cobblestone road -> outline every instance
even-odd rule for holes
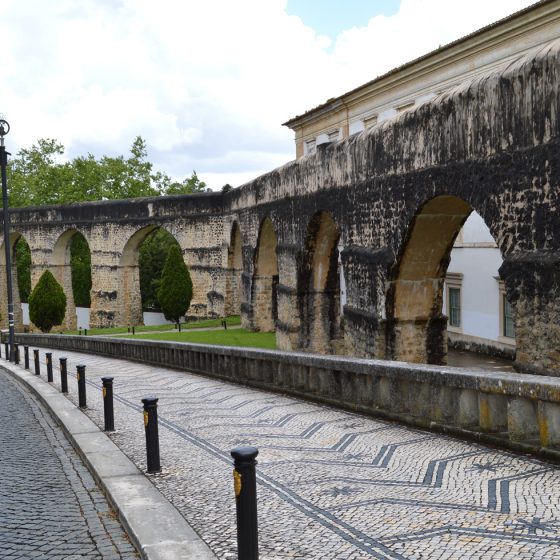
[[[145,469],[145,447],[140,398],[150,395],[158,396],[163,473],[151,479],[187,519],[220,558],[235,558],[235,518],[230,449],[239,444],[252,444],[260,449],[258,469],[259,527],[261,558],[422,560],[427,559],[560,559],[560,469],[539,460],[278,395],[172,370],[94,356],[67,353],[70,372],[79,363],[87,364],[89,416],[101,426],[103,421],[99,378],[106,374],[115,376],[115,411],[117,432],[111,437],[140,468]],[[71,379],[71,399],[76,400],[76,381]],[[53,352],[56,364],[61,353]]]
[[[139,558],[103,495],[61,431],[39,403],[5,373],[0,371],[0,393],[3,397],[0,412],[0,560],[60,559],[134,559]]]

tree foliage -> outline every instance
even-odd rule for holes
[[[76,157],[69,161],[64,161],[65,147],[55,139],[41,139],[29,148],[22,149],[9,162],[8,179],[10,207],[38,206],[48,204],[63,204],[95,200],[196,193],[207,190],[205,183],[199,179],[195,171],[181,182],[172,180],[166,173],[154,172],[152,163],[148,159],[147,145],[143,137],[137,136],[133,141],[128,156],[104,156],[97,158],[91,154]],[[156,294],[170,242],[163,232],[148,239],[143,246],[140,257],[141,290],[144,308],[159,308]],[[72,285],[76,305],[89,307],[91,284],[91,257],[87,243],[82,236],[75,236],[72,241],[71,251]],[[17,272],[21,301],[27,301],[31,285],[30,275],[31,257],[28,245],[22,240],[23,245],[16,247]]]
[[[31,289],[31,275],[30,271],[31,263],[31,254],[29,245],[23,237],[20,237],[15,246],[15,257],[17,274],[17,278],[20,301],[27,304]]]
[[[31,321],[43,332],[50,332],[53,326],[60,325],[64,319],[66,311],[66,297],[62,288],[48,269],[42,275],[32,292],[29,298],[29,312]]]
[[[178,323],[181,317],[184,316],[190,305],[192,297],[192,282],[188,268],[183,259],[180,248],[176,245],[172,245],[169,250],[163,271],[161,276],[161,280],[157,296],[163,312],[166,319],[173,322]]]
[[[65,147],[55,139],[41,139],[29,148],[22,149],[9,162],[8,176],[10,199],[10,206],[17,207],[36,205],[73,203],[91,200],[116,199],[177,194],[189,194],[206,190],[206,184],[198,178],[196,171],[181,182],[173,181],[166,173],[153,171],[153,164],[149,161],[146,142],[141,136],[137,136],[132,143],[129,156],[109,156],[105,155],[98,159],[93,155],[79,156],[69,161],[64,161]]]
[[[157,295],[160,285],[161,277],[169,250],[173,246],[179,246],[175,238],[165,229],[159,228],[146,237],[139,250],[139,258],[140,286],[143,310],[148,311],[161,311],[161,307],[159,303]]]
[[[74,299],[74,303],[76,307],[90,307],[91,302],[90,295],[90,291],[92,286],[91,271],[91,255],[88,243],[81,233],[74,235],[71,241],[70,247],[71,261],[70,259],[72,287]]]

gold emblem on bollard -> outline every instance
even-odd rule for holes
[[[103,386],[102,391],[103,398],[106,398],[106,387],[104,387]]]
[[[234,484],[234,489],[236,497],[240,495],[242,487],[242,475],[235,469],[233,470]]]
[[[144,426],[147,427],[148,425],[149,419],[149,415],[148,411],[145,410],[143,414],[144,414]]]

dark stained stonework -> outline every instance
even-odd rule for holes
[[[31,246],[35,283],[43,269],[53,266],[56,241],[68,230],[80,231],[88,241],[93,255],[92,324],[97,326],[129,322],[139,308],[136,247],[147,232],[163,226],[177,238],[193,274],[194,293],[191,313],[200,316],[223,313],[236,290],[244,326],[256,328],[263,313],[274,313],[279,348],[341,352],[363,357],[445,363],[447,349],[446,318],[441,315],[441,293],[453,240],[472,209],[479,213],[490,228],[505,261],[499,273],[516,314],[517,366],[525,371],[560,376],[560,42],[556,41],[490,74],[473,79],[408,112],[340,142],[321,145],[315,154],[287,164],[231,192],[20,209],[12,211],[13,242],[22,234]],[[328,281],[317,290],[319,272],[312,259],[328,218],[333,220],[340,237],[347,301],[342,314],[343,344],[336,344],[336,332],[329,351],[321,346],[326,317],[332,317],[336,258],[325,259]],[[268,217],[276,237],[265,275],[256,275],[256,256],[268,252],[260,232]],[[242,272],[233,270],[228,259],[234,224],[240,229]]]

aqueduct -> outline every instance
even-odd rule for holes
[[[53,269],[68,292],[69,241],[79,231],[90,245],[92,266],[91,322],[97,326],[137,322],[139,310],[137,248],[143,237],[155,227],[165,227],[179,242],[193,279],[194,295],[191,313],[199,316],[218,315],[240,309],[244,325],[256,329],[277,331],[277,347],[419,362],[444,363],[447,349],[446,318],[441,312],[442,285],[453,241],[470,212],[475,209],[488,225],[505,259],[500,274],[516,314],[517,365],[525,371],[560,375],[560,41],[510,64],[507,69],[472,80],[400,116],[340,142],[320,145],[316,154],[289,163],[231,192],[18,209],[12,211],[11,246],[23,235],[31,248],[33,286],[44,269]],[[339,303],[340,266],[344,272],[348,298],[342,312]],[[0,289],[5,290],[5,261],[1,261]]]

